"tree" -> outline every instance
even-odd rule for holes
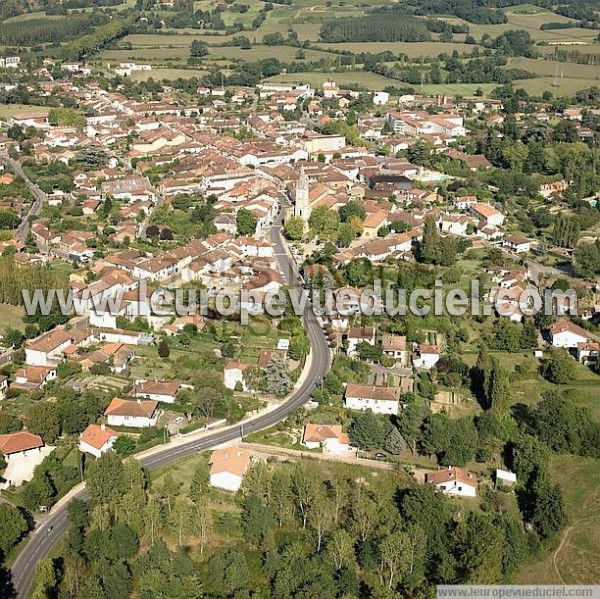
[[[207,56],[209,53],[209,48],[207,44],[201,40],[193,40],[190,47],[190,56],[194,58],[199,58]]]
[[[37,563],[36,570],[36,593],[39,593],[39,596],[46,598],[52,596],[56,593],[57,580],[54,562],[52,558],[44,558]]]
[[[502,579],[502,559],[504,551],[504,532],[493,519],[491,515],[471,512],[464,521],[460,523],[457,531],[459,552],[460,568],[465,578],[469,583],[478,584],[499,584]]]
[[[291,477],[291,489],[294,500],[302,519],[302,528],[306,528],[309,512],[319,492],[319,483],[318,474],[314,467],[303,463],[294,466]]]
[[[550,538],[555,534],[560,531],[567,521],[566,513],[561,489],[559,485],[552,485],[548,480],[547,475],[539,475],[533,486],[533,497],[532,516],[531,520],[538,534],[544,539]]]
[[[351,567],[355,563],[354,540],[350,534],[345,529],[337,529],[332,534],[327,544],[327,553],[334,565],[335,569],[339,571],[345,566]]]
[[[383,447],[388,431],[388,426],[384,419],[379,415],[374,413],[370,410],[366,410],[358,415],[351,424],[349,431],[352,445],[361,449],[368,450]]]
[[[284,229],[284,233],[287,239],[294,241],[298,241],[302,239],[304,234],[304,230],[305,224],[301,217],[297,216],[292,216],[285,220]]]
[[[384,447],[386,451],[393,455],[398,455],[402,453],[406,444],[402,436],[397,428],[393,427],[388,434],[385,440]]]
[[[124,492],[124,471],[123,464],[119,456],[113,452],[107,452],[98,459],[89,465],[86,479],[88,492],[93,501],[99,504],[112,506],[116,508]]]
[[[134,453],[137,447],[137,443],[131,436],[125,435],[120,435],[115,441],[113,445],[114,450],[119,456],[124,457],[128,456]]]
[[[308,512],[308,523],[315,533],[317,540],[317,554],[321,551],[322,543],[325,535],[332,527],[334,523],[334,508],[333,504],[327,496],[321,491],[316,495]]]
[[[311,212],[309,219],[309,225],[314,236],[327,241],[334,241],[337,237],[339,222],[339,213],[324,206],[319,206]]]
[[[6,503],[0,503],[0,550],[5,554],[17,543],[28,530],[27,522],[24,517],[18,509]]]
[[[265,392],[276,395],[281,397],[287,395],[293,387],[293,382],[290,377],[284,361],[281,357],[277,356],[265,367]]]
[[[263,36],[262,40],[263,44],[271,46],[283,45],[285,42],[285,40],[280,32],[268,34]]]
[[[338,241],[342,247],[349,247],[356,237],[356,235],[349,223],[343,223],[339,226],[338,233]]]
[[[556,384],[566,384],[575,379],[575,369],[574,362],[566,350],[557,348],[551,348],[548,353],[547,357],[543,359],[540,368],[540,372],[543,377],[550,382]]]
[[[412,454],[415,455],[418,440],[420,436],[421,428],[424,419],[429,411],[426,405],[421,401],[414,401],[407,404],[397,417],[396,424],[400,433],[407,444]]]
[[[257,225],[257,220],[255,216],[249,210],[242,208],[236,213],[236,219],[237,231],[239,235],[246,236],[252,236],[255,234]]]
[[[485,396],[488,407],[496,409],[503,409],[506,405],[508,398],[509,381],[507,371],[500,364],[498,360],[491,358],[491,367],[486,382]]]
[[[60,434],[60,420],[58,407],[55,403],[42,402],[44,403],[35,404],[29,409],[26,419],[28,430],[33,433],[41,436],[46,443],[51,444],[55,442]]]
[[[409,565],[408,559],[409,555],[408,550],[409,542],[407,535],[404,531],[394,531],[387,536],[382,542],[380,548],[382,565],[382,569],[387,570],[388,579],[387,584],[387,588],[391,590],[394,586],[394,582],[398,583],[396,577],[401,578],[408,571]]]
[[[421,262],[428,264],[438,264],[440,261],[441,251],[439,230],[433,218],[428,217],[425,221],[422,240],[419,249],[419,258]]]
[[[163,358],[164,359],[169,358],[170,354],[170,348],[168,343],[165,338],[162,338],[158,344],[157,349],[159,357]]]
[[[2,338],[3,345],[7,347],[11,347],[16,348],[20,347],[24,339],[24,336],[22,332],[9,326],[4,331]]]
[[[12,433],[21,430],[22,424],[20,420],[15,416],[9,413],[5,410],[0,410],[0,435]]]
[[[358,217],[361,222],[366,218],[366,212],[364,207],[361,203],[356,200],[351,200],[344,205],[345,206],[340,207],[339,212],[340,222],[350,222],[354,217]]]

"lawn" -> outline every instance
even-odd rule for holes
[[[600,470],[596,459],[562,455],[553,457],[550,470],[553,480],[561,486],[569,519],[569,525],[564,533],[562,546],[542,559],[526,565],[518,573],[515,582],[519,584],[596,584],[600,577],[600,499]]]
[[[23,307],[6,304],[0,304],[0,334],[4,332],[8,328],[23,330],[25,326],[22,319],[25,314]]]

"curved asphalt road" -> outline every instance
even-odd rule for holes
[[[313,311],[307,308],[303,320],[311,343],[312,357],[307,375],[301,386],[294,391],[285,402],[272,411],[254,419],[242,422],[244,434],[267,428],[284,419],[292,412],[307,402],[314,388],[329,370],[330,352],[325,335]],[[42,526],[31,534],[31,538],[14,563],[11,573],[17,599],[27,599],[32,585],[38,561],[47,557],[68,528],[66,504],[52,511]],[[235,426],[187,443],[173,447],[165,446],[164,450],[140,459],[142,466],[150,470],[162,467],[182,458],[217,445],[239,438],[240,434],[240,426]],[[285,279],[289,286],[298,288],[298,273],[283,241],[280,231],[286,209],[282,209],[271,230],[270,235],[279,265]],[[88,492],[84,489],[74,496],[78,499],[85,499]]]

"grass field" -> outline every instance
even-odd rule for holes
[[[4,23],[13,23],[22,22],[33,19],[38,19],[57,20],[65,17],[58,15],[48,15],[44,12],[38,11],[40,12],[31,12],[22,14],[5,20]]]
[[[22,319],[25,313],[23,308],[19,306],[14,306],[6,304],[0,304],[0,335],[8,328],[23,330],[25,326]]]
[[[518,80],[513,82],[514,88],[522,88],[532,95],[540,95],[547,90],[551,91],[555,96],[568,95],[572,94],[578,90],[590,87],[594,85],[598,86],[598,80],[582,79],[561,79],[559,87],[553,87],[553,77],[538,78],[523,80]]]
[[[570,47],[563,46],[559,49],[569,51],[576,51],[582,54],[592,54],[597,56],[596,64],[600,64],[600,43],[589,44],[586,43],[582,44],[574,44]],[[547,46],[539,46],[535,49],[542,55],[554,54],[556,45],[549,45]]]
[[[5,119],[15,114],[23,112],[34,112],[39,111],[48,110],[47,107],[35,105],[11,104],[0,104],[0,119]]]
[[[238,47],[215,47],[210,49],[210,57],[223,58],[231,60],[244,60],[248,62],[254,62],[269,58],[276,56],[279,61],[290,62],[294,61],[298,48],[287,46],[278,46],[275,50],[272,46],[258,45],[248,50],[243,50]],[[317,61],[321,59],[325,59],[333,62],[337,61],[338,57],[332,53],[309,49],[304,51],[306,56],[305,61]]]
[[[417,91],[429,96],[439,94],[443,94],[451,96],[462,96],[471,97],[475,95],[476,90],[481,89],[485,95],[489,94],[492,90],[498,86],[496,83],[480,84],[474,84],[459,83],[455,84],[429,84],[418,87]]]
[[[524,69],[539,75],[548,76],[554,76],[557,64],[555,62],[541,59],[532,59],[521,57],[510,58],[506,68],[513,68]],[[597,66],[579,64],[565,63],[559,63],[559,72],[562,73],[563,79],[589,79],[593,81],[600,79],[600,67],[596,65]]]
[[[145,81],[151,78],[156,81],[182,79],[189,79],[195,77],[201,78],[207,73],[205,71],[194,69],[183,69],[175,68],[171,69],[165,68],[158,68],[151,71],[141,71],[132,74],[132,80]]]
[[[437,56],[443,53],[451,54],[455,50],[460,53],[470,53],[478,46],[462,43],[451,43],[435,42],[417,42],[413,43],[401,42],[370,42],[348,43],[319,43],[315,45],[320,48],[341,51],[348,51],[354,53],[369,52],[374,54],[387,51],[391,51],[395,54],[405,54],[411,58],[418,58],[424,56]]]
[[[129,50],[106,50],[99,55],[100,59],[107,62],[112,63],[131,61],[139,61],[157,63],[171,62],[186,63],[189,57],[189,50],[181,48],[159,47],[145,47],[143,48],[136,48]]]
[[[542,583],[547,584],[596,584],[600,577],[600,500],[600,470],[596,459],[571,456],[557,456],[552,459],[551,476],[561,486],[570,523],[563,534],[561,545],[549,555],[542,559],[526,565],[518,572],[515,583],[524,584]]]
[[[370,90],[378,90],[391,85],[401,85],[401,82],[373,73],[360,71],[346,71],[342,72],[331,72],[327,73],[317,72],[309,72],[282,74],[268,79],[270,81],[288,83],[308,83],[319,88],[324,82],[330,80],[334,81],[339,85],[350,85],[355,84]]]

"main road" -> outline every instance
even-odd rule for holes
[[[307,363],[308,372],[304,373],[302,381],[281,405],[265,414],[240,422],[237,426],[214,432],[201,438],[173,446],[166,445],[162,450],[138,459],[143,467],[151,470],[165,466],[182,458],[210,448],[239,438],[241,430],[246,434],[267,428],[284,419],[291,413],[308,401],[315,387],[329,370],[331,356],[326,337],[317,318],[312,310],[307,309],[302,318],[311,343],[311,357]],[[29,541],[15,561],[11,571],[13,583],[17,599],[27,599],[33,582],[37,563],[48,556],[68,528],[68,522],[66,504],[62,504],[51,511],[44,523],[32,533]],[[297,268],[281,236],[281,228],[286,208],[282,208],[281,214],[277,217],[270,231],[270,238],[274,248],[279,266],[288,285],[299,289]],[[85,499],[88,493],[83,488],[74,498]]]
[[[6,153],[0,153],[0,161],[19,177],[23,179],[25,183],[32,193],[33,199],[29,207],[27,214],[23,217],[19,226],[16,232],[17,239],[22,243],[26,242],[29,234],[30,226],[30,217],[38,216],[47,198],[45,194],[38,185],[31,181],[24,171],[21,164],[17,161],[13,159]]]

